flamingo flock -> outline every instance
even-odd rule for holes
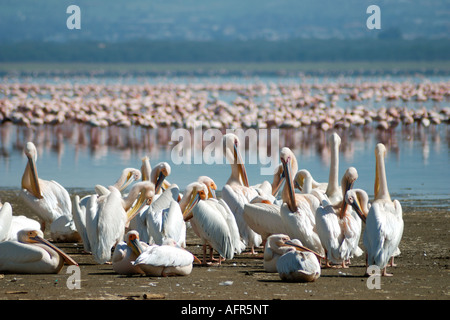
[[[305,83],[295,84],[256,83],[244,84],[234,83],[210,84],[141,84],[137,85],[67,84],[43,84],[9,83],[0,84],[0,123],[8,122],[29,127],[70,123],[81,123],[96,127],[137,127],[150,128],[179,127],[191,129],[196,127],[198,122],[202,122],[203,128],[290,128],[313,127],[323,131],[354,126],[366,126],[371,125],[384,130],[401,125],[410,126],[416,123],[423,126],[437,125],[441,123],[449,123],[450,115],[450,108],[441,104],[449,99],[450,84],[446,82],[425,82],[419,83],[386,81],[350,83],[343,81],[334,83],[312,84]],[[413,109],[406,107],[406,103],[414,105]]]
[[[249,181],[241,153],[241,143],[235,134],[229,133],[223,136],[224,155],[231,167],[230,177],[218,195],[218,187],[212,177],[202,176],[190,183],[184,191],[179,190],[168,163],[159,163],[152,167],[148,157],[143,157],[140,169],[126,168],[121,172],[115,184],[105,187],[100,184],[95,186],[95,193],[81,198],[75,194],[73,201],[63,186],[54,181],[41,179],[38,175],[38,154],[32,141],[25,144],[24,153],[28,159],[22,180],[21,191],[24,202],[39,220],[19,224],[20,215],[13,215],[11,205],[5,201],[0,208],[0,271],[15,273],[58,273],[64,264],[78,264],[56,246],[58,242],[82,242],[85,254],[91,254],[97,264],[110,264],[117,274],[144,274],[150,276],[189,276],[195,265],[221,265],[224,260],[232,260],[239,254],[254,255],[266,272],[277,272],[283,281],[305,282],[318,281],[322,268],[347,268],[353,258],[365,254],[367,267],[376,265],[383,276],[389,276],[387,268],[400,253],[399,247],[404,229],[401,202],[390,198],[385,162],[386,148],[381,142],[375,147],[375,165],[374,198],[371,202],[366,190],[352,188],[359,177],[355,167],[348,168],[338,184],[340,136],[334,131],[328,138],[331,154],[329,181],[316,182],[307,169],[302,168],[293,151],[287,147],[281,148],[278,166],[272,181],[258,181],[255,185]],[[186,240],[187,229],[192,229],[203,245],[203,259],[199,259],[190,252]],[[50,235],[52,243],[44,239],[44,232]],[[264,248],[263,258],[258,253],[258,248]],[[218,259],[214,259],[214,252],[218,252]],[[360,248],[360,236],[364,239]]]

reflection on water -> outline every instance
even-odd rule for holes
[[[19,188],[21,177],[27,161],[22,152],[26,141],[33,141],[38,149],[38,168],[40,177],[44,179],[54,179],[68,188],[85,188],[92,189],[97,184],[113,184],[124,167],[140,168],[142,156],[149,156],[153,166],[162,161],[167,161],[172,167],[171,182],[176,183],[182,188],[202,175],[210,175],[221,188],[229,177],[230,171],[228,164],[187,164],[175,165],[172,159],[172,149],[179,141],[170,141],[174,128],[167,127],[155,129],[132,126],[127,128],[114,126],[103,128],[77,123],[66,123],[58,125],[46,125],[27,127],[5,123],[0,126],[1,145],[0,150],[0,186],[4,188]],[[426,127],[415,124],[411,126],[400,126],[386,130],[378,129],[374,126],[352,126],[348,129],[336,130],[342,140],[340,148],[340,176],[350,166],[354,166],[360,175],[354,187],[364,188],[371,196],[373,192],[375,165],[374,149],[377,142],[383,142],[389,151],[386,160],[389,189],[392,195],[400,198],[421,200],[434,199],[448,199],[448,161],[450,138],[447,124]],[[324,131],[311,126],[302,128],[279,129],[279,142],[276,148],[290,147],[297,156],[300,168],[308,169],[317,181],[328,181],[330,150],[326,142],[332,131]],[[255,184],[273,177],[260,175],[261,162],[247,166],[250,183]],[[199,148],[200,154],[211,141],[205,139],[201,144],[193,143],[192,148]],[[268,156],[272,147],[268,138]],[[277,163],[279,159],[271,159]]]

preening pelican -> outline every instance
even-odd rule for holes
[[[153,244],[161,245],[165,239],[170,238],[176,241],[179,246],[184,247],[186,246],[186,227],[180,205],[177,200],[180,192],[179,188],[176,184],[172,184],[169,188],[164,191],[147,209],[139,213],[138,221],[141,225],[137,229],[141,235],[140,229],[145,234],[141,237],[143,241]],[[144,229],[143,223],[146,227]]]
[[[386,154],[386,149],[384,145],[380,143],[375,147],[376,167],[376,171],[374,189],[375,198],[371,206],[367,215],[365,233],[364,231],[363,240],[367,253],[367,265],[377,265],[382,271],[382,276],[393,276],[385,271],[389,260],[394,254],[397,249],[402,237],[404,225],[402,215],[402,208],[400,202],[397,200],[392,201],[388,189],[384,158]]]
[[[165,178],[170,175],[171,171],[171,169],[170,165],[166,162],[162,162],[160,163],[159,163],[151,170],[150,179],[155,185],[155,195],[157,195],[161,194],[162,190],[163,190],[167,189],[170,185]]]
[[[233,259],[235,253],[240,253],[245,249],[245,245],[241,242],[238,228],[234,216],[226,203],[221,199],[218,200],[214,198],[214,189],[215,183],[208,177],[200,177],[198,181],[204,181],[207,185],[200,182],[191,183],[188,187],[185,195],[182,199],[184,208],[184,202],[190,201],[185,207],[183,214],[185,221],[190,221],[194,232],[202,239],[203,245],[203,259],[202,264],[207,264],[206,259],[206,244],[218,252],[220,256],[226,259]],[[222,262],[219,257],[219,264]],[[209,198],[207,198],[206,194],[209,194]]]
[[[144,274],[144,272],[136,265],[134,263],[137,258],[148,246],[148,244],[139,240],[139,234],[136,230],[131,230],[125,235],[126,242],[119,242],[114,249],[112,260],[112,266],[114,271],[119,274],[129,275],[134,274]]]
[[[296,194],[294,188],[293,178],[291,173],[293,170],[297,173],[298,167],[296,158],[292,151],[288,148],[284,147],[281,151],[280,156],[284,169],[286,182],[282,194],[283,204],[281,208],[280,213],[288,235],[294,239],[298,239],[308,248],[322,255],[325,253],[319,237],[315,230],[315,211],[318,207],[319,201],[314,195]]]
[[[251,229],[247,224],[243,216],[245,204],[249,202],[259,194],[256,190],[249,187],[248,179],[243,160],[240,154],[239,147],[240,143],[238,137],[235,135],[230,133],[223,136],[223,142],[226,158],[231,165],[231,175],[222,190],[222,197],[234,215],[238,226],[241,238],[247,247],[251,247],[251,252],[254,253],[254,247],[257,247],[261,245],[262,240],[261,236]]]
[[[89,200],[92,195],[88,195],[81,198],[77,195],[75,195],[73,206],[73,219],[74,223],[83,243],[84,251],[87,252],[91,252],[91,249],[86,229],[86,207]],[[125,168],[116,182],[113,186],[121,192],[127,188],[131,183],[140,179],[141,177],[141,173],[138,169],[132,168]],[[110,193],[109,189],[101,185],[96,185],[95,189],[97,197],[107,195]]]
[[[186,276],[190,274],[192,270],[195,257],[188,251],[183,248],[179,247],[173,239],[167,238],[162,245],[156,245],[156,244],[148,246],[142,254],[138,257],[134,263],[135,266],[137,266],[149,276]]]
[[[363,222],[366,223],[367,216],[370,208],[369,198],[367,192],[361,189],[360,189],[354,188],[356,189],[352,189],[348,190],[345,196],[345,200],[347,204],[352,206],[355,211]]]
[[[321,271],[320,264],[316,253],[313,253],[303,246],[299,245],[299,241],[286,241],[285,244],[291,246],[292,249],[281,256],[277,261],[276,266],[280,277],[283,281],[296,282],[312,282],[316,280],[320,277]]]
[[[111,257],[111,249],[122,240],[127,222],[146,202],[150,203],[154,195],[154,186],[151,182],[143,181],[135,184],[126,198],[122,198],[120,191],[114,187],[109,187],[110,194],[99,196],[95,194],[90,197],[86,206],[86,229],[92,253],[96,261],[101,264],[108,262]],[[138,202],[132,206],[140,194]]]
[[[48,273],[58,273],[62,268],[65,262],[70,265],[77,265],[76,262],[61,250],[43,238],[43,233],[39,230],[33,230],[25,229],[18,232],[17,236],[19,241],[7,241],[0,243],[0,272],[19,273],[41,274]]]
[[[37,152],[35,145],[31,142],[27,142],[24,152],[28,160],[22,179],[22,188],[20,195],[24,201],[42,221],[42,230],[45,230],[46,224],[51,224],[60,217],[64,216],[51,230],[51,236],[54,241],[76,242],[81,239],[76,229],[72,216],[72,204],[69,194],[66,189],[56,182],[52,180],[50,181],[39,179],[36,166]]]
[[[336,264],[340,264],[343,268],[347,267],[346,263],[353,255],[357,250],[361,232],[361,219],[351,213],[351,208],[349,208],[347,202],[343,201],[339,204],[332,206],[325,194],[322,197],[321,205],[316,211],[316,229],[322,244],[325,250],[326,258],[326,266],[331,267],[330,262]],[[351,166],[345,173],[341,181],[342,193],[345,195],[352,187],[358,176],[356,169]]]

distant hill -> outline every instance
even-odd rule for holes
[[[430,0],[426,1],[404,0],[397,1],[359,0],[345,0],[341,1],[329,0],[193,0],[129,0],[125,1],[101,0],[2,0],[0,6],[0,43],[30,41],[62,42],[75,41],[89,41],[120,42],[138,39],[155,40],[199,41],[238,41],[261,39],[271,41],[295,39],[345,39],[378,38],[382,32],[393,30],[397,37],[408,39],[450,39],[450,0]],[[367,7],[372,4],[377,4],[381,7],[382,30],[368,30],[366,26]],[[81,8],[82,26],[81,30],[68,30],[66,26],[67,13],[66,8],[73,3]]]

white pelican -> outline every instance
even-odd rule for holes
[[[134,265],[134,262],[141,253],[145,251],[148,246],[148,244],[139,240],[139,234],[136,230],[131,230],[125,235],[126,242],[121,242],[114,247],[114,252],[112,258],[112,265],[113,269],[116,273],[125,275],[138,274],[145,274],[138,266]]]
[[[367,194],[364,190],[360,189],[352,189],[347,192],[345,199],[346,202],[353,207],[355,211],[364,223],[366,223],[367,216],[371,205],[369,202],[369,198]],[[397,247],[392,257],[391,262],[388,266],[395,266],[394,261],[394,257],[400,255],[400,249]]]
[[[162,190],[160,189],[166,189],[171,185],[165,180],[167,176],[169,176],[171,172],[171,168],[169,164],[166,162],[160,162],[162,163],[158,163],[155,167],[151,169],[150,177],[150,181],[154,182],[155,188],[155,195],[157,195],[161,194]]]
[[[177,200],[180,192],[179,188],[176,184],[172,184],[169,188],[164,191],[146,210],[140,212],[138,220],[141,225],[137,229],[139,232],[143,241],[151,244],[154,243],[158,245],[162,244],[166,238],[172,238],[179,246],[184,247],[186,246],[186,225],[183,219],[182,211]],[[141,229],[144,234],[141,235]]]
[[[54,241],[76,242],[81,239],[76,229],[72,216],[72,204],[69,194],[66,189],[56,182],[52,180],[50,181],[39,179],[36,166],[37,152],[35,145],[31,142],[27,142],[24,152],[28,159],[28,162],[22,178],[22,188],[20,195],[24,201],[38,216],[42,221],[42,230],[45,230],[45,224],[51,224],[61,216],[65,216],[51,230],[51,236]]]
[[[291,247],[285,244],[286,241],[291,240],[289,236],[284,234],[273,234],[268,237],[265,245],[263,261],[264,271],[271,273],[277,272],[277,269],[276,265],[277,261],[282,255],[291,250]]]
[[[254,198],[259,195],[257,191],[249,187],[248,179],[245,168],[244,163],[239,151],[240,142],[236,135],[230,133],[223,136],[223,142],[227,159],[231,165],[231,175],[222,190],[222,197],[234,215],[238,226],[241,238],[247,247],[251,247],[251,252],[255,254],[254,247],[260,246],[262,241],[261,236],[251,229],[247,224],[243,216],[244,210],[244,205],[249,202]]]
[[[283,204],[280,211],[281,216],[288,234],[291,238],[300,240],[304,246],[322,255],[325,253],[319,237],[315,230],[315,211],[318,206],[319,201],[314,195],[298,194],[294,194],[294,185],[291,173],[294,169],[297,173],[298,166],[296,158],[292,151],[288,148],[284,147],[281,151],[280,156],[284,169],[286,182],[282,194]]]
[[[86,229],[86,206],[89,200],[92,195],[88,195],[81,198],[77,195],[75,195],[73,206],[73,220],[75,224],[77,230],[81,238],[85,252],[89,253],[91,250],[89,241]],[[128,185],[135,181],[139,180],[141,177],[141,173],[138,169],[132,168],[125,168],[116,182],[113,186],[121,192],[126,189]],[[100,185],[96,185],[95,189],[97,196],[101,196],[106,195],[110,193],[109,189]]]
[[[17,235],[20,230],[26,229],[39,230],[40,228],[40,223],[35,220],[22,215],[18,216],[13,215],[12,210],[10,203],[6,202],[3,205],[0,201],[0,242],[5,241],[18,241]]]
[[[331,267],[330,263],[339,264],[344,268],[348,267],[344,264],[350,259],[357,250],[361,232],[361,219],[351,213],[351,208],[347,211],[348,205],[346,201],[342,201],[339,205],[332,206],[326,195],[322,195],[321,204],[316,211],[316,229],[325,251],[326,257],[326,266]],[[345,195],[352,187],[358,176],[356,169],[351,166],[345,173],[342,179],[342,193]]]
[[[281,279],[284,281],[295,282],[312,282],[318,279],[321,274],[320,264],[316,253],[311,252],[306,248],[300,245],[299,246],[299,241],[286,241],[285,244],[291,246],[292,249],[281,256],[276,262],[277,270]]]
[[[238,228],[234,216],[228,206],[222,199],[218,200],[214,198],[214,189],[215,183],[209,177],[200,177],[199,181],[205,181],[208,185],[198,182],[191,183],[188,187],[185,195],[182,199],[183,203],[189,200],[189,202],[185,207],[183,214],[185,221],[190,221],[194,232],[202,239],[203,245],[203,264],[206,264],[206,244],[210,245],[210,247],[218,252],[220,256],[226,259],[233,259],[235,253],[240,253],[245,249],[245,245],[241,242]],[[206,194],[211,194],[207,200]],[[222,262],[219,257],[219,264]]]
[[[327,189],[328,183],[320,183],[314,180],[314,179],[309,171],[305,169],[300,169],[296,174],[294,178],[294,182],[296,187],[304,194],[316,194],[313,192],[318,192],[325,193],[326,189]]]
[[[183,248],[179,247],[173,239],[167,238],[162,245],[156,245],[156,244],[148,246],[142,254],[138,257],[134,263],[135,266],[137,266],[149,276],[186,276],[190,274],[192,270],[195,257],[188,251]]]
[[[108,262],[111,257],[111,249],[122,240],[125,230],[126,225],[135,213],[147,202],[151,202],[154,195],[154,186],[151,182],[143,181],[135,184],[130,191],[127,197],[123,199],[119,190],[111,186],[109,188],[110,194],[99,196],[95,194],[90,197],[86,206],[86,229],[92,253],[96,261],[101,264]],[[140,194],[141,194],[136,204],[131,207]]]
[[[71,265],[78,265],[75,261],[58,248],[43,238],[43,233],[39,230],[24,229],[19,231],[17,236],[19,241],[5,241],[0,244],[0,272],[19,273],[33,273],[37,274],[52,273],[58,273],[62,268],[65,262]]]
[[[385,271],[389,260],[395,253],[401,240],[404,226],[402,215],[402,208],[400,202],[397,200],[392,201],[389,194],[386,175],[384,158],[386,154],[386,149],[384,145],[380,143],[375,147],[376,165],[376,172],[374,188],[375,199],[374,199],[367,215],[365,231],[363,237],[363,242],[367,252],[367,265],[377,265],[382,271],[382,276],[393,276]]]

